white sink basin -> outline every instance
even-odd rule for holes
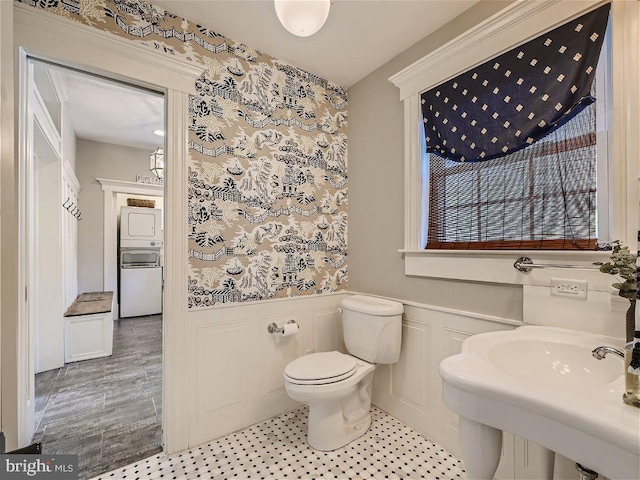
[[[496,368],[516,377],[554,388],[579,388],[601,386],[616,380],[623,372],[623,359],[612,355],[602,360],[598,360],[592,356],[593,347],[564,343],[560,343],[549,340],[535,340],[514,340],[490,346],[487,352],[487,358]]]
[[[499,459],[501,430],[510,432],[538,443],[612,479],[640,479],[640,409],[625,405],[621,399],[624,389],[624,366],[622,358],[610,354],[602,360],[594,359],[590,351],[599,346],[606,345],[623,349],[622,339],[550,327],[526,326],[514,330],[475,335],[465,340],[460,354],[445,359],[439,367],[444,383],[443,395],[446,405],[461,416],[461,447],[468,474],[478,479],[492,478]],[[474,445],[483,445],[482,454],[474,451]],[[549,459],[552,477],[553,455]]]

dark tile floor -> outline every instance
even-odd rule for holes
[[[36,429],[33,442],[42,441],[44,454],[79,454],[80,479],[86,479],[153,455],[161,451],[162,352],[162,320],[161,315],[115,320],[113,356],[67,364],[61,368],[37,374],[35,382],[36,396]]]

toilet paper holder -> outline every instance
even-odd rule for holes
[[[268,325],[268,332],[271,333],[282,334],[284,331],[284,327],[278,327],[278,325],[274,322],[273,322]],[[287,324],[296,324],[295,320],[292,319],[287,322]]]

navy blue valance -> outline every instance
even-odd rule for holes
[[[610,4],[601,7],[478,66],[426,92],[421,95],[427,151],[455,161],[481,161],[503,156],[526,147],[540,139],[572,118],[595,100],[590,92],[608,21]]]

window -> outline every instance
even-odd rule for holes
[[[595,250],[597,243],[596,213],[597,185],[597,127],[606,131],[606,123],[602,117],[596,126],[595,90],[596,64],[606,72],[606,58],[598,60],[610,9],[607,4],[465,72],[421,95],[427,147],[428,219],[427,249],[564,249]],[[603,87],[596,97],[598,103],[606,103],[607,96]]]
[[[402,250],[406,275],[502,283],[548,285],[549,275],[559,275],[553,269],[539,269],[527,275],[519,274],[512,266],[519,256],[528,255],[538,262],[590,265],[595,261],[606,261],[606,252],[578,250],[537,250],[534,255],[521,251],[481,249],[477,250],[425,249],[427,241],[429,173],[427,169],[420,137],[424,133],[420,99],[422,93],[508,50],[585,13],[592,8],[581,2],[517,2],[509,5],[479,24],[392,76],[390,80],[398,89],[404,112],[404,241]],[[620,239],[630,245],[635,244],[638,226],[638,182],[640,159],[640,136],[636,133],[640,121],[640,89],[640,72],[637,67],[640,60],[640,52],[637,48],[637,23],[640,13],[640,2],[613,2],[611,6],[611,56],[609,60],[611,71],[610,85],[597,76],[597,88],[605,87],[610,94],[611,111],[607,112],[596,102],[596,137],[597,161],[596,222],[598,235],[609,232],[609,239]],[[602,131],[601,117],[609,122],[609,132]],[[608,150],[610,164],[600,164]],[[593,282],[601,279],[594,274]]]

